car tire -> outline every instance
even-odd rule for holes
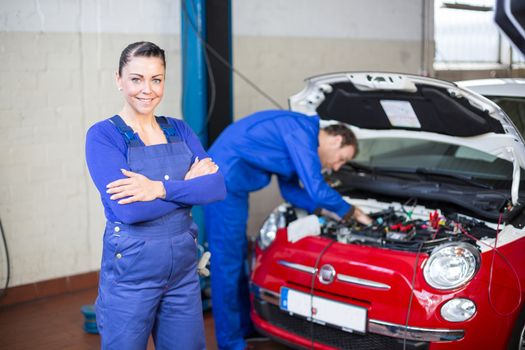
[[[525,308],[523,308],[520,313],[512,332],[507,348],[509,350],[525,350]]]

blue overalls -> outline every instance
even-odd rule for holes
[[[245,263],[248,243],[246,232],[250,193],[262,189],[270,183],[272,175],[277,175],[280,189],[284,199],[296,206],[311,212],[318,207],[322,207],[344,216],[350,206],[325,181],[321,172],[322,165],[318,153],[319,117],[311,117],[289,111],[260,111],[244,118],[228,126],[215,141],[208,153],[220,168],[225,179],[227,195],[225,200],[212,203],[205,206],[206,229],[211,257],[212,306],[218,345],[220,350],[243,350],[247,344],[243,338],[254,330],[249,317],[250,306],[248,287],[248,275]]]
[[[205,343],[200,286],[196,268],[197,260],[197,226],[193,223],[189,207],[182,207],[154,220],[131,225],[108,221],[104,234],[102,264],[100,274],[99,292],[96,304],[97,325],[101,335],[102,349],[129,350],[146,349],[149,335],[153,335],[156,349],[205,349]],[[144,146],[140,140],[118,115],[110,118],[128,143],[128,164],[131,170],[154,180],[170,179],[183,179],[191,163],[192,153],[165,118],[156,118],[168,140],[167,144]]]

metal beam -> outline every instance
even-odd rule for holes
[[[184,119],[198,136],[202,144],[206,147],[207,143],[206,118],[208,109],[207,76],[206,65],[204,51],[204,43],[206,34],[205,0],[181,0],[181,45],[182,67],[182,113]]]
[[[206,4],[207,32],[207,49],[209,66],[211,70],[208,87],[208,101],[210,109],[210,114],[208,120],[208,145],[210,146],[219,135],[233,120],[233,81],[231,65],[232,65],[232,41],[231,10],[231,0],[207,0]]]

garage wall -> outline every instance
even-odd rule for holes
[[[2,2],[0,9],[0,214],[10,251],[12,272],[10,285],[14,286],[96,270],[99,266],[104,218],[97,194],[87,172],[83,152],[86,129],[95,122],[108,117],[120,109],[122,101],[113,81],[121,48],[133,41],[152,40],[168,51],[167,93],[158,113],[180,116],[180,21],[179,2],[168,0],[20,0]],[[417,73],[422,70],[422,2],[417,0],[338,1],[290,0],[232,0],[234,37],[234,65],[285,107],[288,96],[300,90],[305,77],[329,71],[356,70],[388,70]],[[235,119],[260,109],[272,108],[271,104],[240,79],[234,78]],[[279,199],[274,187],[252,195],[250,232],[254,232],[264,217]]]
[[[235,30],[234,58],[236,67],[253,80],[283,106],[287,107],[287,97],[301,90],[304,78],[328,72],[368,70],[420,73],[424,70],[422,62],[422,39],[423,31],[422,20],[423,4],[430,5],[429,1],[411,0],[383,0],[379,1],[353,0],[306,1],[298,0],[281,1],[277,0],[261,1],[233,1],[233,23]],[[235,112],[238,117],[263,108],[272,108],[272,105],[240,79],[236,79],[234,87],[235,91]],[[429,67],[431,62],[426,62],[424,66]],[[427,10],[433,10],[431,5]]]
[[[431,39],[433,35],[433,1],[409,0],[339,0],[317,1],[289,0],[285,1],[273,0],[233,0],[234,56],[235,67],[252,80],[282,106],[287,108],[287,98],[301,90],[305,78],[323,73],[345,71],[387,71],[432,74],[433,44],[425,46],[422,39],[424,34]],[[276,107],[237,76],[234,81],[234,106],[237,119],[261,109],[272,109]],[[280,202],[277,186],[274,181],[271,186],[251,195],[250,220],[248,224],[248,234],[255,234],[270,210]],[[423,15],[431,19],[423,26]]]

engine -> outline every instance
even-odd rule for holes
[[[339,242],[377,246],[399,250],[422,251],[427,251],[438,245],[450,241],[463,241],[474,242],[473,236],[477,239],[495,236],[496,231],[485,223],[472,218],[454,214],[444,215],[437,210],[429,211],[428,218],[413,218],[410,212],[399,212],[392,208],[369,214],[374,222],[370,225],[363,225],[354,220],[349,223],[343,223],[330,217],[324,216],[319,217],[321,228],[321,235],[335,239]]]
[[[415,210],[407,210],[404,206],[394,205],[378,211],[368,211],[374,222],[370,225],[363,225],[354,220],[345,224],[330,214],[318,215],[321,236],[336,240],[341,243],[375,246],[399,250],[416,251],[429,251],[435,246],[454,241],[463,241],[472,243],[476,240],[487,238],[494,238],[496,234],[496,228],[483,221],[457,213],[443,213],[437,210],[420,207]],[[276,226],[269,230],[273,232],[279,227],[284,227],[298,219],[307,215],[304,211],[286,204],[279,207],[264,225]],[[267,232],[269,227],[263,226],[262,232]]]

